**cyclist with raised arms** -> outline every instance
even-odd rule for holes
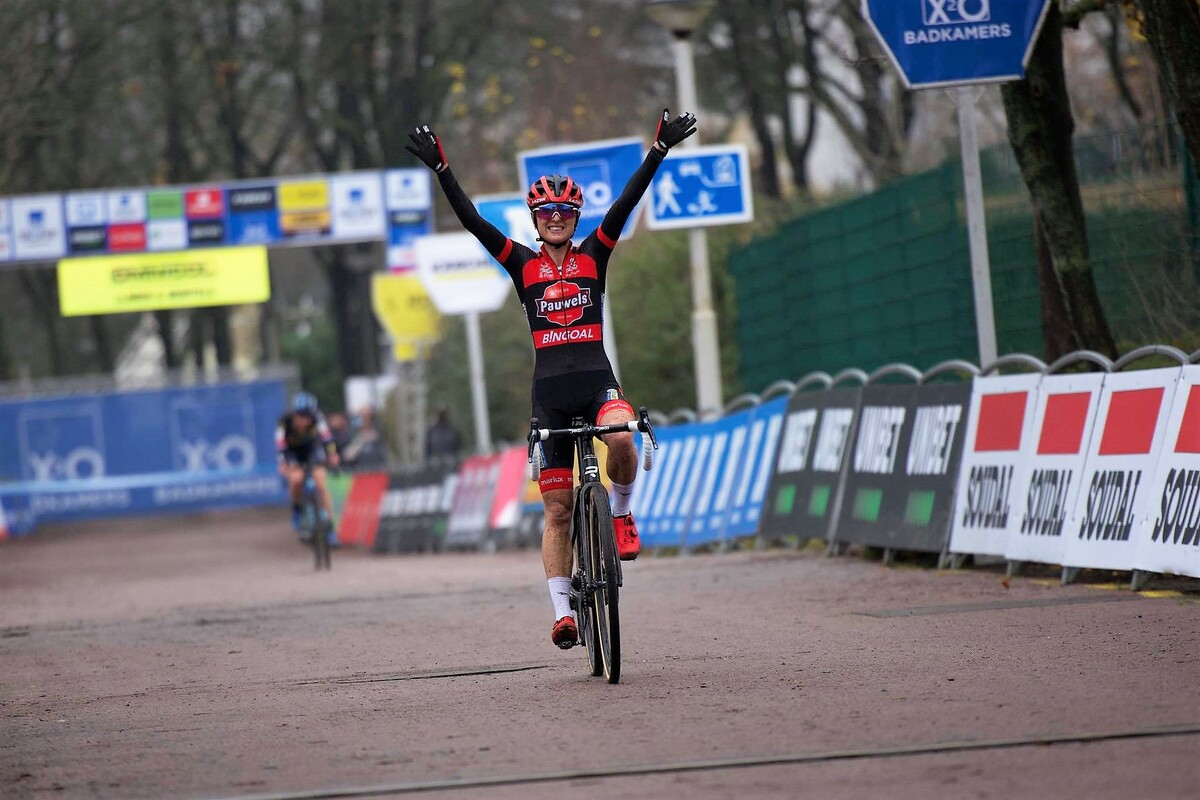
[[[313,476],[329,526],[328,540],[332,547],[339,546],[334,526],[331,498],[326,487],[326,462],[338,467],[339,458],[328,424],[319,409],[316,397],[303,391],[295,394],[290,410],[282,415],[277,426],[275,438],[280,474],[287,480],[289,494],[292,504],[292,525],[306,543],[312,532],[302,526],[302,497],[305,465],[311,462],[313,466]]]
[[[578,416],[602,426],[635,420],[633,408],[625,399],[603,347],[602,306],[609,259],[624,226],[670,148],[696,132],[696,118],[689,112],[672,119],[665,108],[658,122],[653,145],[597,228],[576,247],[572,242],[584,202],[582,187],[569,177],[557,175],[540,176],[530,187],[526,199],[542,245],[538,252],[508,238],[478,213],[450,170],[440,139],[425,125],[412,131],[407,149],[434,171],[459,221],[507,271],[522,302],[533,339],[535,360],[532,400],[533,414],[545,428],[566,428]],[[551,638],[554,644],[567,649],[578,640],[577,627],[569,606],[571,557],[570,527],[574,458],[571,440],[563,437],[545,444],[545,464],[538,479],[546,514],[541,550],[555,617]],[[631,432],[603,436],[608,451],[607,472],[613,487],[612,509],[618,550],[623,561],[635,559],[640,551],[640,541],[629,507],[638,462]]]

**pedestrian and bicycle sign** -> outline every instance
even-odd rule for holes
[[[647,229],[661,230],[744,223],[752,220],[753,212],[748,171],[749,161],[747,147],[740,145],[715,145],[686,149],[678,148],[661,164],[648,192]]]
[[[862,12],[910,88],[925,88],[1021,79],[1051,0],[863,0]]]

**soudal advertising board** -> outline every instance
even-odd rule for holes
[[[1169,413],[1181,372],[1179,367],[1107,375],[1104,381],[1095,430],[1090,443],[1072,519],[1065,542],[1064,566],[1122,570],[1130,570],[1134,561],[1138,522],[1149,510],[1154,499],[1150,489],[1166,429]]]
[[[861,397],[861,387],[795,393],[791,398],[785,416],[771,480],[758,532],[766,537],[797,536],[802,539],[827,537],[834,500],[838,491],[843,463],[847,452],[855,416]]]
[[[1191,365],[1183,368],[1169,415],[1154,480],[1145,490],[1149,498],[1149,511],[1139,522],[1132,568],[1152,572],[1200,577],[1200,366]]]
[[[1031,449],[1026,460],[1026,468],[1015,473],[1011,493],[1016,507],[1009,517],[1004,556],[1009,560],[1061,564],[1065,550],[1065,537],[1069,535],[1074,507],[1081,487],[1086,455],[1091,439],[1104,378],[1103,372],[1073,375],[1052,375],[1043,377],[1037,395]]]
[[[1010,518],[1019,507],[1012,491],[1016,474],[1027,467],[1026,456],[1033,440],[1033,414],[1038,387],[1043,377],[1039,374],[1004,376],[978,376],[974,378],[970,414],[966,429],[964,456],[960,470],[951,523],[950,552],[955,553],[1004,556]]]
[[[946,541],[971,392],[971,383],[910,386],[865,386],[844,491],[844,497],[833,539],[899,550],[941,552]]]

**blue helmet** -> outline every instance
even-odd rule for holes
[[[307,392],[301,391],[296,394],[293,399],[292,406],[293,411],[300,412],[307,412],[315,414],[318,409],[318,402],[315,396]]]

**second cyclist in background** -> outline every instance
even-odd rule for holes
[[[313,476],[329,526],[329,542],[334,548],[339,544],[334,526],[332,504],[326,483],[326,463],[337,468],[339,459],[329,427],[319,409],[316,398],[308,392],[299,392],[294,397],[290,410],[281,417],[276,432],[276,447],[278,454],[280,474],[287,480],[289,496],[292,504],[292,525],[302,538],[312,535],[302,524],[302,498],[305,466],[311,463]]]

